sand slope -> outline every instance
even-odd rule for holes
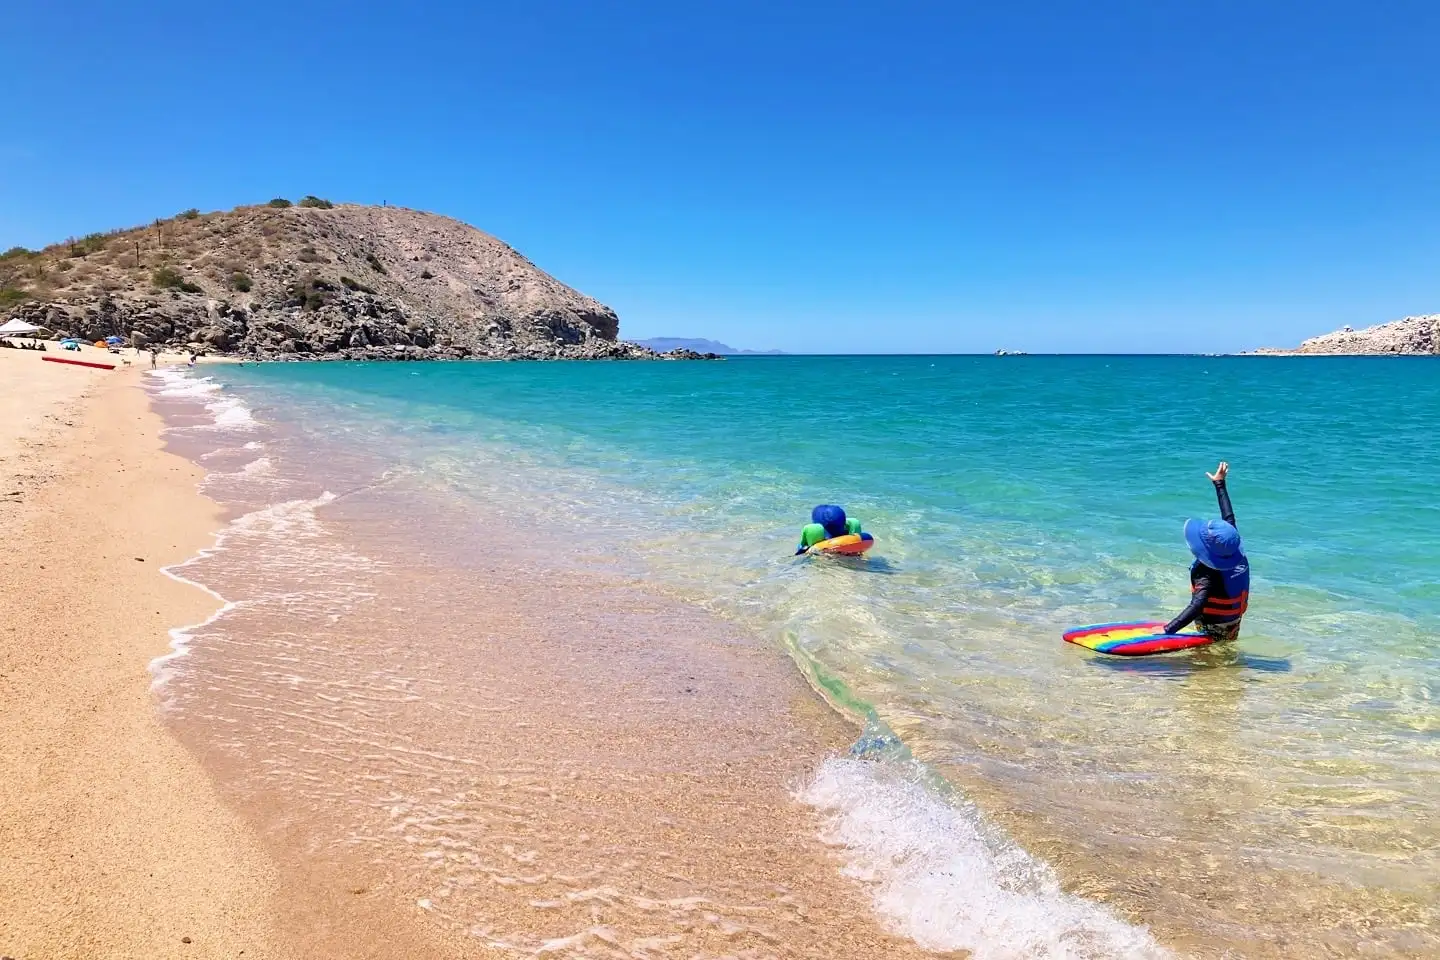
[[[211,597],[159,575],[159,567],[193,554],[216,524],[211,505],[196,493],[197,470],[160,449],[159,427],[139,386],[139,364],[110,373],[41,362],[39,354],[0,349],[0,530],[7,548],[0,555],[0,829],[0,954],[15,958],[278,957],[265,916],[274,882],[252,835],[218,802],[197,762],[161,727],[150,691],[147,663],[167,648],[169,625],[202,619],[214,607]]]

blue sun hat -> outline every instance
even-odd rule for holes
[[[823,504],[815,507],[812,511],[812,523],[820,524],[825,530],[827,535],[832,538],[844,535],[847,531],[847,517],[845,511],[839,506],[828,504]]]
[[[1241,538],[1235,526],[1223,520],[1204,521],[1191,519],[1185,523],[1184,534],[1190,550],[1200,562],[1216,570],[1225,571],[1231,570],[1246,562]]]

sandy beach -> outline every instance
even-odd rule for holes
[[[428,899],[405,846],[355,856],[353,830],[331,800],[308,807],[307,784],[261,786],[235,762],[236,743],[251,764],[283,758],[288,731],[272,726],[275,712],[243,712],[270,693],[263,664],[251,673],[244,648],[222,654],[247,680],[233,692],[214,687],[203,698],[207,715],[237,717],[238,738],[202,719],[174,722],[153,689],[150,663],[169,649],[171,627],[202,622],[219,607],[214,595],[160,573],[213,544],[228,515],[196,490],[204,471],[163,447],[163,423],[141,385],[147,361],[107,372],[43,362],[38,354],[0,349],[0,407],[8,414],[0,460],[4,496],[3,639],[0,643],[0,784],[0,904],[0,956],[21,960],[60,958],[455,958],[488,955],[505,939],[451,920]],[[844,743],[845,727],[764,651],[734,652],[723,642],[683,636],[671,652],[645,651],[633,635],[615,636],[603,618],[647,616],[652,600],[620,598],[612,614],[555,613],[564,587],[541,578],[525,586],[512,581],[473,614],[493,638],[492,659],[510,665],[492,679],[470,678],[456,692],[465,702],[509,701],[509,723],[484,710],[427,749],[475,753],[456,779],[483,805],[533,807],[533,794],[571,800],[484,842],[499,859],[550,860],[551,877],[495,874],[467,901],[512,932],[504,953],[591,956],[631,938],[645,956],[669,956],[683,941],[748,956],[909,957],[922,951],[879,928],[861,888],[844,879],[817,836],[817,822],[790,794],[818,756]],[[329,762],[309,786],[351,792],[395,771],[364,738],[325,747]],[[321,627],[303,669],[318,678],[333,667]],[[365,617],[354,626],[381,654],[388,620]],[[331,701],[295,697],[280,684],[290,717]],[[536,645],[575,647],[550,665],[532,661]],[[468,845],[466,821],[447,814],[449,843]],[[257,643],[305,626],[278,623],[253,634]],[[395,712],[375,736],[402,731],[413,718]],[[599,669],[616,673],[599,700],[589,688]],[[608,874],[626,890],[580,883]],[[423,725],[405,734],[430,740],[436,728]],[[732,690],[755,702],[735,713]],[[344,690],[355,678],[337,675],[326,684]],[[660,654],[654,670],[626,667]],[[572,625],[585,615],[599,617],[578,634]],[[434,589],[435,569],[415,589]],[[514,739],[512,722],[535,733]]]
[[[500,445],[466,405],[516,424],[574,421],[636,374],[611,365],[281,365],[148,374],[148,358],[109,372],[43,362],[39,354],[0,349],[0,528],[5,534],[0,754],[0,957],[225,957],[447,960],[482,956],[891,958],[928,955],[1091,957],[1377,955],[1424,956],[1433,944],[1433,897],[1403,874],[1425,877],[1429,854],[1394,855],[1394,871],[1363,887],[1331,872],[1234,859],[1234,834],[1253,847],[1311,773],[1276,781],[1277,760],[1244,738],[1246,709],[1299,710],[1305,658],[1255,637],[1241,665],[1169,664],[1164,675],[1078,659],[1022,622],[1006,629],[1036,639],[1023,663],[995,656],[993,612],[932,617],[976,595],[877,565],[861,571],[759,556],[769,517],[795,494],[786,484],[749,503],[769,439],[732,458],[688,453],[709,473],[671,478],[677,429],[654,429],[709,369],[648,365],[649,393],[620,402],[625,457],[569,447],[558,470],[552,437]],[[1052,713],[1054,688],[1072,694],[1064,710],[1137,702],[1164,741],[1108,739],[1094,749]],[[1425,823],[1376,811],[1372,827],[1322,851],[1343,867],[1426,840]],[[1423,790],[1374,761],[1366,780],[1423,799]],[[922,559],[960,582],[972,548]],[[648,500],[594,466],[610,463],[645,477]],[[1164,359],[1130,372],[1141,384],[1197,361]],[[981,437],[976,452],[1014,470],[1010,451]],[[850,715],[887,703],[858,741]],[[1290,740],[1328,764],[1333,741]],[[905,749],[946,779],[921,781]],[[790,389],[789,374],[762,383],[754,396]],[[1015,584],[1003,581],[990,602],[1008,603]],[[1341,794],[1332,809],[1353,818],[1355,804]],[[1011,678],[992,696],[996,663]],[[1159,811],[1137,828],[1131,809]]]
[[[251,833],[219,803],[199,763],[162,727],[149,688],[148,662],[167,648],[167,627],[203,618],[215,606],[212,597],[159,575],[159,569],[204,547],[217,523],[213,506],[196,492],[197,469],[161,450],[160,424],[139,387],[141,360],[111,372],[43,362],[39,353],[0,349],[0,477],[0,524],[7,546],[0,561],[0,701],[0,784],[0,904],[0,954],[20,960],[69,957],[130,958],[281,956],[267,918],[275,875]],[[88,349],[82,359],[110,359],[101,351]]]

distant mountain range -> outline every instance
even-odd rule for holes
[[[719,355],[783,355],[783,351],[775,350],[761,351],[735,348],[716,341],[700,338],[658,337],[644,340],[632,341],[640,345],[660,353],[681,349],[686,349],[701,353],[713,353]]]

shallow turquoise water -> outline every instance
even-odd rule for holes
[[[717,363],[596,363],[415,365],[287,364],[227,368],[216,374],[266,418],[365,448],[469,508],[563,534],[573,544],[563,562],[619,564],[770,637],[824,683],[837,707],[882,724],[1084,889],[1126,905],[1145,901],[1211,938],[1243,912],[1249,931],[1233,942],[1296,943],[1288,924],[1369,922],[1342,945],[1387,945],[1403,953],[1433,945],[1440,831],[1440,503],[1440,364],[1421,359],[824,357],[744,359]],[[1236,650],[1135,661],[1109,660],[1061,643],[1060,630],[1081,623],[1171,615],[1186,603],[1188,556],[1180,532],[1183,519],[1217,513],[1206,469],[1230,460],[1232,496],[1255,574],[1251,610]],[[880,541],[867,562],[791,559],[793,543],[814,502],[843,503]]]

